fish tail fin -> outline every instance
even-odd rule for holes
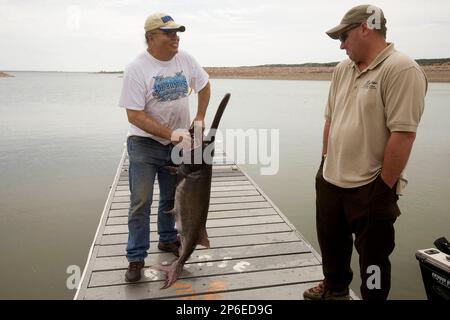
[[[199,244],[207,248],[210,248],[210,244],[208,236],[206,229],[207,228],[203,228],[200,232],[200,236],[198,241],[197,244]]]
[[[176,259],[171,265],[165,266],[162,265],[154,266],[152,268],[160,271],[165,273],[166,276],[164,284],[160,289],[164,289],[168,288],[174,283],[175,283],[181,273],[183,268],[183,264],[178,263],[179,259]]]

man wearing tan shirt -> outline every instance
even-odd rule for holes
[[[353,275],[350,265],[353,246],[353,233],[355,237],[355,246],[359,256],[361,281],[361,294],[363,299],[387,299],[390,288],[390,264],[389,257],[395,246],[394,223],[400,213],[397,201],[406,184],[404,172],[413,144],[420,119],[424,109],[424,99],[427,88],[427,81],[424,73],[414,60],[395,50],[393,44],[386,42],[386,20],[381,9],[369,4],[351,8],[344,16],[340,24],[327,32],[330,37],[341,41],[340,49],[346,50],[349,59],[338,64],[333,74],[325,115],[325,124],[323,134],[323,155],[321,165],[316,177],[316,218],[318,237],[323,259],[323,271],[325,279],[316,286],[305,291],[303,296],[307,299],[349,299],[349,288]]]

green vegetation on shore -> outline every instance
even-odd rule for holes
[[[336,66],[339,62],[329,62],[327,63],[313,63],[293,64],[271,64],[252,66],[253,67],[332,67]]]
[[[416,59],[416,61],[419,65],[423,66],[436,65],[450,65],[450,58],[443,58],[439,59]]]

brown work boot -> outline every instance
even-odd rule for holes
[[[141,279],[141,271],[143,268],[145,264],[145,262],[143,261],[136,261],[134,262],[130,262],[127,270],[125,276],[125,280],[128,282],[135,282]]]
[[[158,249],[162,251],[168,252],[172,252],[175,256],[179,257],[179,249],[181,245],[181,243],[179,239],[177,238],[178,239],[174,242],[170,242],[170,243],[159,241],[158,245]]]
[[[308,289],[304,291],[303,296],[305,300],[350,300],[349,290],[348,288],[344,290],[340,291],[332,291],[327,288],[323,281],[322,281],[316,286]]]

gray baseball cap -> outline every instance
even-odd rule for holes
[[[354,7],[347,12],[341,20],[340,24],[331,29],[325,32],[327,35],[334,39],[338,39],[339,35],[351,29],[357,25],[367,21],[369,27],[376,28],[380,28],[386,24],[386,20],[383,11],[379,8],[372,5],[360,5],[355,7]]]

